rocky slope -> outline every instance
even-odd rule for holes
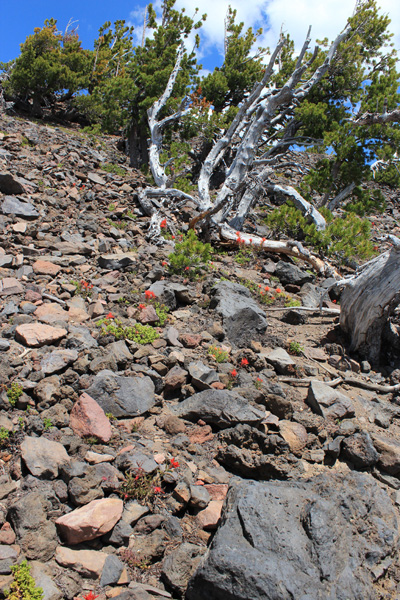
[[[141,213],[134,194],[145,178],[128,167],[113,138],[91,139],[76,132],[3,116],[0,123],[0,593],[4,595],[13,581],[12,568],[27,558],[37,585],[42,586],[45,599],[111,597],[135,599],[184,598],[189,600],[324,599],[399,599],[398,525],[400,498],[400,410],[395,393],[355,386],[353,380],[374,386],[399,382],[395,361],[379,372],[347,356],[334,313],[320,314],[317,308],[325,282],[299,266],[262,253],[237,255],[237,250],[217,248],[210,265],[195,279],[190,270],[171,276],[168,266],[173,240],[157,248],[145,241],[149,219]],[[167,213],[167,230],[184,229],[195,208],[189,205]],[[392,204],[385,215],[376,218],[375,234],[396,228],[396,207]],[[284,303],[316,308],[304,313]],[[327,385],[339,376],[351,383]],[[338,296],[324,305],[337,310]]]

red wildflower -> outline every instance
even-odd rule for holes
[[[141,303],[139,305],[139,309],[140,309],[142,310],[146,308],[146,305]]]
[[[282,291],[281,288],[276,288],[276,292],[279,293],[283,292]]]
[[[155,298],[156,296],[154,292],[150,290],[146,290],[145,293],[145,297],[148,299]]]
[[[261,247],[263,245],[266,240],[267,239],[263,237],[261,241]]]
[[[263,380],[259,377],[257,377],[257,381],[261,382]]]
[[[331,301],[336,304],[338,302],[336,301],[338,300],[334,299]]]
[[[185,269],[185,271],[188,271],[189,270],[189,266],[186,266]]]
[[[378,246],[374,246],[373,249],[375,251],[379,250],[378,249]]]
[[[165,217],[160,223],[160,228],[166,228],[167,226],[167,221]]]
[[[249,363],[247,359],[246,358],[242,358],[241,362],[241,366],[243,367],[248,365]]]
[[[154,488],[154,493],[157,494],[162,492],[162,488],[157,486],[155,487]]]
[[[252,241],[252,238],[249,238],[249,242],[252,243],[253,239]]]
[[[99,595],[95,595],[93,591],[89,591],[84,597],[83,596],[84,600],[95,600],[98,596]]]
[[[164,266],[166,266],[168,264],[167,261],[162,261],[161,265]]]
[[[105,318],[108,319],[114,319],[114,317],[112,313],[110,311],[106,316]]]
[[[237,237],[240,237],[240,232],[238,231],[236,231],[235,234]]]
[[[237,375],[237,371],[234,369],[233,369],[230,374],[231,374],[232,377],[236,377]]]
[[[171,239],[175,239],[175,235],[170,236],[173,238]]]
[[[269,286],[265,286],[265,288],[264,288],[267,293],[270,289]]]
[[[170,466],[175,469],[179,467],[179,462],[177,461],[173,458],[170,461]]]

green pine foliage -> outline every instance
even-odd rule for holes
[[[369,258],[373,255],[373,247],[370,237],[370,224],[368,220],[361,218],[350,212],[341,217],[334,218],[333,214],[326,208],[320,209],[327,222],[326,231],[317,231],[314,223],[310,224],[294,206],[288,203],[281,206],[266,217],[265,221],[274,233],[282,232],[296,239],[303,240],[311,246],[329,256],[335,255],[338,259],[353,258],[358,258],[362,259]]]
[[[168,255],[169,264],[169,268],[172,273],[177,273],[191,277],[197,275],[201,266],[205,266],[211,258],[212,252],[211,244],[203,243],[198,239],[194,230],[190,229],[187,234],[183,236],[182,241],[176,243],[174,252]]]

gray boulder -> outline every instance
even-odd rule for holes
[[[250,291],[242,285],[226,281],[221,281],[213,289],[213,296],[210,303],[210,308],[215,308],[217,313],[222,316],[226,334],[230,341],[240,347],[247,346],[251,340],[260,336],[266,331],[267,325],[265,312],[260,308],[252,297]]]
[[[320,382],[311,382],[307,397],[307,402],[314,412],[321,415],[325,418],[341,419],[355,416],[354,408],[350,398],[334,389]]]
[[[139,416],[145,413],[156,404],[154,393],[155,389],[152,381],[150,377],[125,377],[117,375],[111,371],[107,370],[102,370],[95,378],[91,386],[88,388],[87,393],[96,400],[103,410],[107,413],[111,413],[116,417],[130,417]]]
[[[6,196],[2,204],[1,209],[3,214],[8,215],[14,215],[26,218],[27,219],[35,219],[39,217],[39,213],[30,202],[23,202],[11,196]]]
[[[266,413],[252,406],[241,396],[233,392],[226,390],[218,390],[210,389],[198,393],[186,399],[176,406],[172,408],[172,412],[177,416],[195,422],[200,418],[204,421],[221,429],[231,427],[239,423],[246,423],[252,425],[259,424],[264,417]]]
[[[288,284],[301,286],[306,283],[311,282],[315,277],[311,274],[303,271],[297,266],[287,262],[283,261],[279,261],[276,265],[275,269],[275,273],[279,278],[280,282],[284,285],[288,285]]]
[[[389,497],[370,476],[355,472],[344,475],[324,474],[307,481],[268,482],[236,481],[228,493],[222,515],[222,524],[216,534],[208,553],[189,582],[186,596],[187,600],[309,600],[377,600],[382,596],[373,588],[374,574],[381,563],[387,566],[391,555],[396,551],[398,534],[396,516]]]

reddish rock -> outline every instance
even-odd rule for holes
[[[54,327],[45,324],[35,323],[26,323],[28,324],[23,324],[16,327],[16,340],[30,347],[38,347],[52,344],[60,340],[67,335],[67,329]]]
[[[165,378],[165,386],[167,391],[171,391],[174,390],[179,389],[187,383],[188,372],[177,365],[168,372]]]
[[[208,424],[203,426],[195,426],[188,432],[188,436],[192,444],[202,444],[213,439],[214,435],[212,432],[212,428]]]
[[[121,517],[123,510],[123,501],[116,498],[107,498],[92,501],[88,504],[58,518],[55,522],[59,530],[61,535],[67,544],[73,545],[94,539],[103,535],[112,529]]]
[[[34,313],[37,319],[47,324],[51,324],[58,321],[68,321],[68,314],[59,304],[53,303],[45,303],[38,307]]]
[[[39,259],[33,263],[32,267],[35,274],[38,274],[56,276],[61,269],[61,267],[49,261],[41,260]]]
[[[200,344],[202,340],[202,336],[198,334],[180,334],[179,339],[179,340],[183,345],[184,347],[189,348],[195,348]]]
[[[228,484],[205,484],[204,488],[205,487],[213,500],[218,500],[223,501],[225,498],[228,491]]]
[[[81,323],[90,319],[90,315],[83,309],[79,307],[75,306],[71,306],[69,309],[68,314],[68,321],[74,323]]]
[[[197,518],[199,525],[202,529],[216,529],[220,520],[223,503],[223,500],[211,500],[207,507],[201,511],[197,514]]]
[[[211,384],[211,388],[220,390],[225,389],[226,386],[221,382],[220,381],[216,381],[212,383]]]
[[[106,443],[110,440],[112,434],[109,420],[100,406],[93,398],[86,393],[83,393],[73,407],[71,411],[69,425],[75,433],[81,437],[95,437]]]
[[[177,435],[177,434],[186,432],[186,427],[184,421],[176,416],[172,415],[172,416],[167,417],[164,423],[164,430],[168,433],[172,435]]]

